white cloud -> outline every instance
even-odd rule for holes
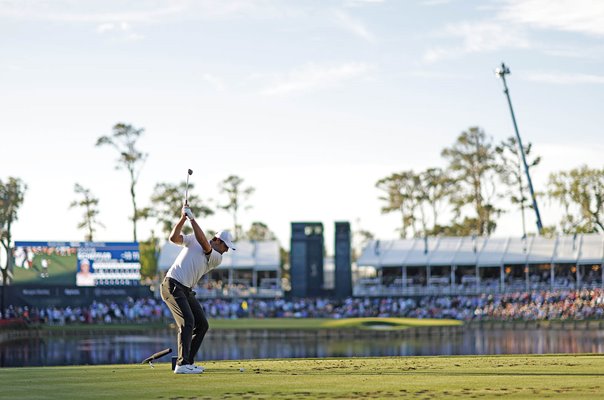
[[[361,6],[367,4],[375,4],[384,3],[385,0],[347,0],[345,3],[346,6]]]
[[[428,63],[472,53],[495,51],[506,49],[524,49],[542,47],[544,46],[529,39],[529,29],[548,29],[560,31],[574,32],[599,36],[604,35],[604,1],[598,0],[502,0],[489,8],[495,11],[495,19],[476,22],[465,22],[446,26],[437,36],[461,39],[461,43],[448,46],[435,46],[425,51],[423,58]],[[547,54],[565,57],[594,58],[589,53],[580,48],[553,48],[540,49]],[[427,0],[422,4],[427,5],[439,4],[441,0]]]
[[[451,3],[452,0],[425,0],[421,2],[421,5],[428,6],[437,6]]]
[[[101,23],[97,28],[97,32],[102,34],[103,33],[109,32],[115,30],[115,24],[113,23]]]
[[[38,20],[59,22],[82,23],[89,22],[96,23],[117,22],[121,21],[155,23],[171,18],[179,20],[183,18],[204,20],[213,19],[223,19],[243,17],[262,18],[279,18],[302,15],[308,15],[308,10],[312,8],[302,4],[268,0],[147,0],[143,1],[103,0],[88,0],[84,1],[66,0],[0,0],[0,19],[8,19],[34,21]]]
[[[526,76],[526,79],[532,81],[564,85],[571,84],[604,84],[604,75],[580,74],[549,73],[543,73],[538,72],[534,73],[531,73]]]
[[[279,95],[316,90],[335,85],[343,81],[359,78],[366,74],[372,69],[369,65],[362,63],[349,63],[336,66],[320,66],[312,63],[291,71],[284,76],[276,77],[273,84],[261,92],[263,95]]]
[[[453,79],[457,80],[462,79],[472,79],[458,72],[452,73],[454,72],[432,71],[428,70],[424,68],[417,70],[410,70],[409,75],[413,77],[423,78],[432,80],[433,79],[451,80]]]
[[[129,3],[107,1],[107,2],[92,1],[88,2],[74,2],[58,1],[54,2],[40,1],[6,1],[0,3],[0,17],[21,20],[45,20],[59,22],[82,23],[90,22],[95,23],[119,23],[123,21],[134,22],[148,22],[158,21],[168,16],[181,13],[186,9],[182,4],[166,3],[165,7],[150,5],[124,11]],[[106,11],[114,9],[120,11]]]
[[[598,0],[506,0],[499,14],[500,18],[511,22],[530,25],[534,27],[541,28],[575,32],[599,36],[604,35],[604,1]]]
[[[476,23],[464,22],[458,24],[448,25],[440,35],[455,38],[461,38],[462,43],[458,45],[449,47],[436,47],[427,50],[424,55],[424,61],[429,62],[434,62],[442,59],[458,57],[465,54],[499,50],[506,48],[530,48],[531,44],[522,30],[494,22],[478,22]]]
[[[579,47],[575,46],[567,46],[555,44],[554,46],[548,47],[543,48],[544,55],[545,54],[557,57],[572,58],[588,59],[599,60],[602,54],[604,54],[604,46],[583,46]]]
[[[115,35],[115,37],[124,39],[128,41],[136,41],[141,40],[145,37],[137,32],[132,31],[132,27],[130,23],[123,21],[119,22],[108,22],[98,25],[96,31],[100,34],[110,34]]]
[[[367,41],[371,42],[375,42],[375,35],[369,31],[365,25],[360,21],[354,18],[350,15],[342,11],[336,11],[335,14],[336,20],[340,26],[359,37]]]
[[[215,90],[220,92],[225,90],[225,86],[223,82],[223,80],[216,76],[208,73],[203,73],[202,76],[202,80],[209,84],[209,85],[215,89]]]
[[[126,34],[124,38],[125,40],[130,41],[138,41],[144,39],[145,36],[141,34],[133,32],[129,32],[131,33]]]

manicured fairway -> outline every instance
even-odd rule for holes
[[[604,398],[604,355],[521,355],[515,356],[405,357],[377,358],[220,361],[205,363],[206,371],[203,375],[173,375],[167,362],[156,364],[153,369],[146,365],[124,365],[26,368],[2,368],[2,386],[0,397],[10,399],[67,399],[88,398],[121,399],[208,399],[217,398],[240,399],[385,399],[399,398],[428,399],[452,398],[541,399],[591,399]]]
[[[282,331],[293,330],[306,330],[347,329],[368,330],[372,329],[387,330],[402,330],[412,328],[459,326],[463,325],[463,321],[444,319],[386,318],[345,318],[341,319],[321,318],[252,318],[228,319],[210,318],[210,331],[219,330],[278,330]],[[162,322],[151,322],[153,323],[123,324],[71,324],[58,326],[48,325],[42,325],[39,329],[43,332],[63,332],[76,333],[80,331],[87,333],[97,331],[138,331],[147,332],[153,329],[167,329],[173,322],[168,323]]]
[[[211,329],[268,329],[289,330],[293,329],[300,330],[343,329],[366,329],[397,330],[422,327],[463,326],[463,321],[447,319],[427,319],[405,318],[354,318],[332,319],[304,318],[277,318],[255,319],[251,318],[234,320],[224,319],[213,319],[210,321]]]

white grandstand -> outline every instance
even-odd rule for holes
[[[471,294],[525,290],[603,287],[604,275],[604,235],[592,234],[561,236],[550,239],[542,237],[512,238],[466,237],[436,237],[390,240],[373,240],[366,246],[356,263],[358,267],[369,267],[375,272],[368,278],[357,279],[352,293],[356,296],[450,294]]]

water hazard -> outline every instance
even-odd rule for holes
[[[453,335],[439,335],[415,337],[346,339],[336,338],[243,338],[229,337],[210,331],[198,355],[198,360],[252,359],[265,358],[304,358],[440,355],[536,354],[561,353],[604,353],[604,330],[559,330],[541,329],[521,330],[489,329],[467,329]],[[66,336],[23,339],[0,343],[0,367],[119,364],[138,363],[153,353],[169,347],[176,353],[176,337],[173,331],[166,330],[145,335]],[[168,362],[171,356],[167,356],[157,361]]]

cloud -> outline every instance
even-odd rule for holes
[[[506,0],[497,16],[503,20],[520,24],[525,24],[537,28],[567,31],[599,36],[604,36],[604,2],[599,0]]]
[[[0,17],[21,20],[43,20],[57,22],[82,23],[90,22],[103,24],[108,23],[118,23],[125,21],[130,23],[137,22],[151,22],[161,20],[167,16],[183,13],[186,8],[181,4],[169,3],[164,7],[142,5],[144,6],[126,10],[128,3],[107,1],[74,2],[58,1],[53,2],[41,1],[22,1],[8,0],[0,3]]]
[[[378,4],[383,3],[386,1],[384,0],[349,0],[345,1],[344,5],[349,6],[360,6],[368,4]]]
[[[428,79],[433,80],[450,80],[455,79],[453,80],[466,79],[473,79],[469,77],[459,73],[460,72],[454,72],[432,71],[425,69],[427,68],[423,68],[418,70],[411,70],[408,72],[409,76]]]
[[[225,90],[225,86],[223,80],[220,78],[214,75],[207,73],[203,73],[202,76],[202,80],[209,84],[212,87],[217,91],[221,92]]]
[[[102,34],[103,33],[109,32],[114,30],[115,28],[115,24],[113,23],[102,23],[104,24],[100,24],[97,28],[97,32]]]
[[[534,72],[527,75],[525,79],[532,81],[564,85],[575,84],[604,84],[604,75],[580,74],[549,73]]]
[[[271,18],[279,18],[303,15],[308,16],[309,6],[295,2],[284,2],[268,0],[146,0],[88,0],[84,1],[70,0],[0,0],[0,19],[8,19],[32,21],[44,21],[82,23],[86,22],[99,23],[127,21],[132,23],[136,22],[155,23],[162,22],[168,19],[182,20],[183,18],[203,20],[241,18],[240,17],[264,19]]]
[[[366,74],[372,69],[369,65],[362,63],[348,63],[336,66],[322,66],[311,63],[299,68],[293,70],[283,76],[275,77],[272,85],[260,92],[265,95],[281,95],[299,92],[306,92],[336,85],[344,81],[359,78]]]
[[[449,25],[438,35],[453,38],[460,38],[462,43],[460,45],[448,47],[436,47],[428,49],[424,54],[423,61],[430,62],[434,62],[442,59],[458,57],[466,54],[490,51],[495,51],[507,48],[530,48],[531,45],[523,30],[518,29],[495,22],[478,22],[476,23],[464,22],[457,24]]]
[[[100,24],[97,28],[97,32],[102,34],[104,33],[120,31],[125,32],[130,30],[131,28],[130,24],[126,22],[122,21],[123,22],[117,23],[109,22]]]
[[[543,48],[543,44],[531,40],[529,34],[531,30],[542,29],[580,33],[595,36],[604,36],[604,1],[598,0],[501,0],[493,5],[487,7],[495,13],[493,19],[475,22],[464,22],[446,26],[437,36],[457,39],[461,39],[461,43],[445,46],[435,46],[424,51],[423,60],[429,63],[445,59],[459,57],[467,54],[494,51],[505,49],[519,49],[540,48],[544,53],[563,57],[594,58],[590,54],[583,51],[581,47],[569,48]],[[427,0],[423,4],[438,4],[441,0]]]
[[[452,0],[423,0],[421,3],[421,5],[426,6],[437,6],[451,3]]]
[[[602,54],[604,54],[604,46],[583,46],[579,47],[575,46],[567,46],[556,44],[551,47],[546,47],[543,49],[544,55],[545,54],[557,57],[572,58],[588,59],[599,60]]]
[[[335,15],[337,23],[343,28],[347,30],[357,36],[369,42],[375,42],[375,35],[369,31],[365,25],[361,21],[354,18],[350,15],[342,11],[336,11]]]
[[[103,23],[97,26],[96,33],[103,34],[110,34],[115,36],[129,41],[133,41],[142,40],[145,36],[132,31],[132,26],[127,22],[123,21],[118,23],[110,22]]]

